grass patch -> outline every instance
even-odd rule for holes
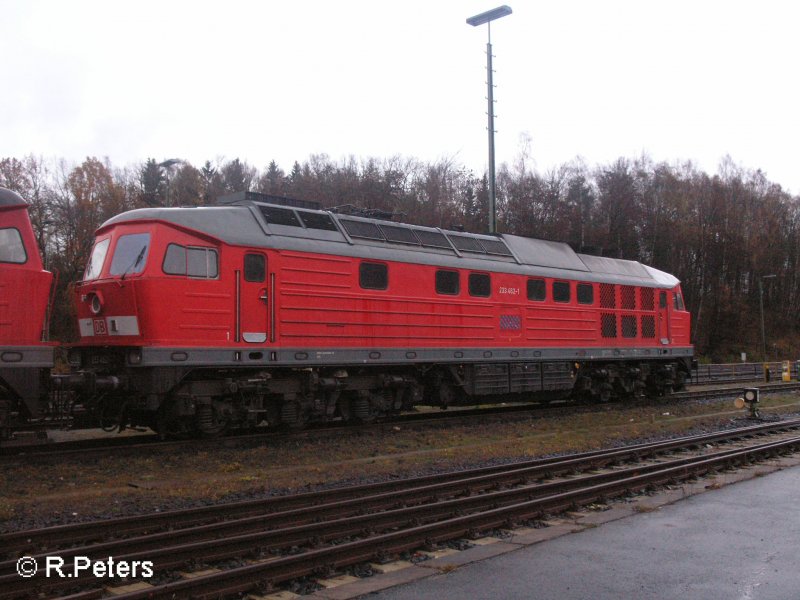
[[[15,512],[14,506],[9,502],[0,498],[0,521],[5,521],[10,519],[14,516]]]

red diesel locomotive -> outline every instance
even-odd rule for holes
[[[9,436],[13,427],[40,415],[46,409],[49,372],[53,365],[54,346],[47,342],[47,313],[53,275],[44,269],[30,221],[26,202],[16,193],[0,187],[0,439]]]
[[[308,421],[335,418],[366,420],[422,403],[440,405],[507,399],[522,394],[546,398],[556,394],[601,399],[665,393],[682,387],[691,369],[690,316],[684,306],[678,279],[637,262],[577,254],[566,244],[507,235],[479,235],[334,213],[302,202],[244,193],[222,199],[216,207],[138,209],[114,217],[99,228],[84,279],[75,287],[80,340],[68,353],[74,379],[90,391],[83,401],[109,424],[149,426],[165,434],[186,433],[216,434],[227,427],[265,423],[299,426]]]

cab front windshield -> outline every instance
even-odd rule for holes
[[[113,276],[118,275],[125,276],[141,272],[144,268],[146,263],[150,240],[150,233],[136,233],[121,236],[117,242],[110,268],[108,273]]]
[[[95,244],[88,264],[84,276],[84,281],[90,281],[98,278],[102,270],[110,242],[110,238],[105,238]]]

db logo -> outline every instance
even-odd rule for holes
[[[107,335],[107,329],[105,319],[93,319],[93,327],[95,335]]]

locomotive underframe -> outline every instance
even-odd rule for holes
[[[131,348],[104,349],[99,361],[90,349],[83,349],[82,362],[90,367],[71,374],[70,387],[81,390],[84,408],[107,429],[146,426],[167,435],[216,435],[230,428],[243,429],[259,426],[301,427],[307,423],[338,419],[365,422],[424,404],[443,407],[487,402],[543,400],[569,396],[582,400],[606,401],[616,398],[628,399],[646,395],[663,395],[682,388],[690,371],[690,357],[677,357],[667,360],[640,360],[540,361],[355,365],[351,364],[295,367],[254,365],[245,367],[171,366],[130,366]]]
[[[32,419],[47,417],[53,418],[58,415],[60,407],[48,401],[47,395],[50,370],[53,365],[53,348],[45,346],[37,347],[20,346],[18,347],[4,347],[0,359],[0,439],[9,438],[15,429],[30,423]]]

